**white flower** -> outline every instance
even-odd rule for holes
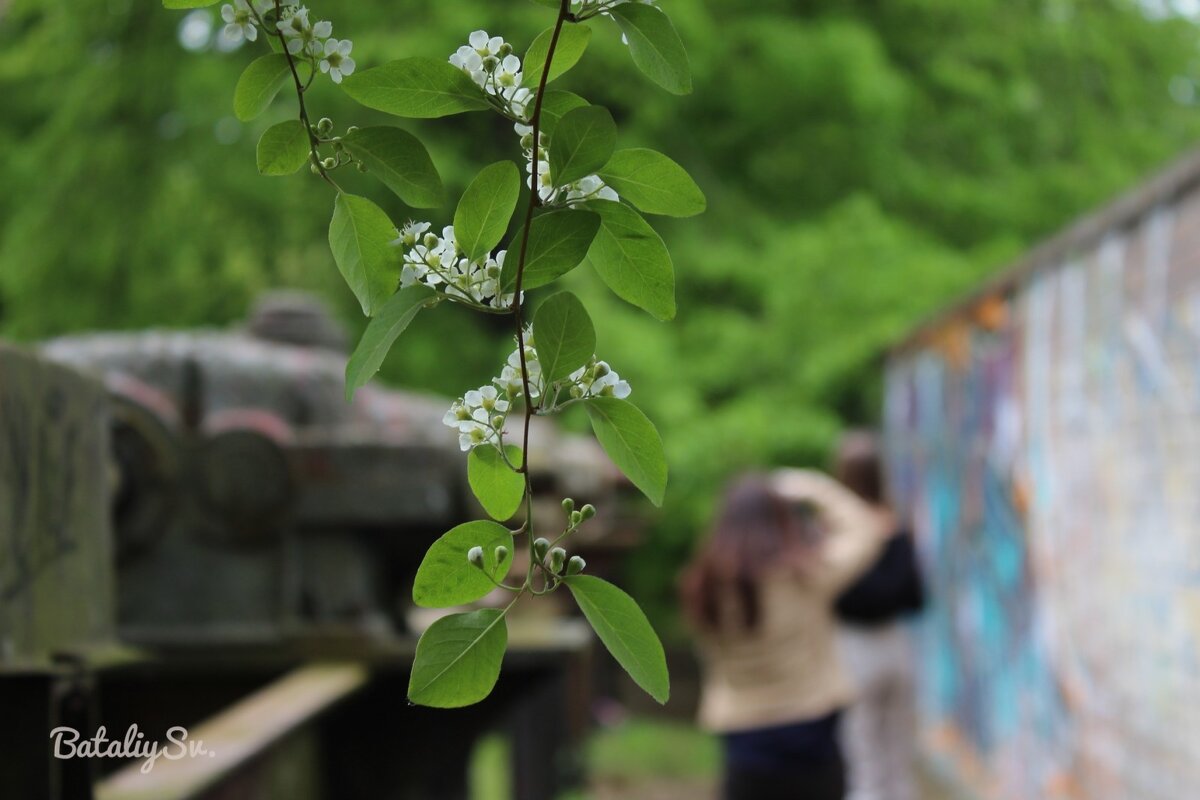
[[[631,388],[627,381],[621,380],[618,374],[612,371],[609,365],[603,361],[594,361],[572,373],[568,378],[571,396],[576,399],[592,397],[615,397],[623,400],[631,394]]]
[[[619,201],[619,197],[615,191],[601,180],[597,175],[586,177],[575,183],[565,187],[567,194],[566,198],[568,203],[593,199]]]
[[[226,24],[223,32],[226,37],[235,42],[241,41],[243,38],[251,42],[256,41],[258,33],[255,18],[247,0],[234,0],[233,4],[225,4],[221,10],[221,16]]]
[[[397,229],[398,237],[390,242],[394,246],[414,247],[421,236],[432,227],[430,222],[417,222],[410,219],[403,227]]]
[[[477,390],[467,392],[465,396],[455,401],[442,419],[445,425],[458,431],[460,448],[465,451],[482,444],[500,445],[500,426],[493,424],[496,417],[502,418],[509,407],[507,400],[501,399],[493,386],[484,386]]]
[[[471,46],[463,45],[458,51],[450,56],[449,60],[451,64],[459,68],[465,73],[470,76],[475,83],[482,88],[487,83],[487,75],[483,66],[483,59]]]
[[[344,75],[349,75],[353,73],[356,65],[354,60],[349,57],[352,49],[352,42],[348,40],[338,40],[330,38],[325,43],[323,57],[318,66],[322,72],[329,74],[334,83],[341,83]]]

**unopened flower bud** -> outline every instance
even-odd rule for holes
[[[498,429],[502,427],[505,422],[505,417],[497,415],[491,419],[491,423],[493,427]]]
[[[310,164],[310,170],[313,175],[319,175],[321,174],[319,166],[316,163]]]
[[[545,537],[539,537],[534,542],[533,546],[535,558],[540,561],[544,559],[550,547],[550,543]]]
[[[511,54],[513,51],[512,45],[505,41],[500,47],[498,51],[498,55],[502,58],[506,56]]]
[[[434,248],[439,244],[440,240],[435,234],[429,233],[425,235],[423,240],[424,246],[428,248]]]
[[[353,134],[359,130],[359,126],[349,126],[347,129],[347,135]]]
[[[532,133],[527,133],[520,139],[520,145],[523,150],[531,150],[533,146],[533,137]]]
[[[328,157],[323,160],[322,165],[327,170],[335,168],[337,166],[337,162],[333,157]]]
[[[573,511],[570,516],[570,522],[572,527],[578,526],[581,522],[583,518],[581,511]]]
[[[482,64],[485,71],[492,74],[499,65],[499,60],[493,56],[484,57]]]
[[[555,547],[549,552],[550,562],[550,567],[551,571],[557,573],[562,571],[567,555],[565,549],[560,547]]]
[[[609,366],[604,362],[598,362],[593,370],[594,379],[599,379],[609,374],[610,370]]]
[[[586,520],[593,518],[596,514],[596,508],[590,504],[585,504],[580,510],[583,519]]]
[[[497,564],[501,565],[505,563],[510,555],[510,551],[508,547],[503,545],[499,545],[495,549],[494,553]]]
[[[333,123],[331,119],[326,117],[320,119],[317,125],[317,130],[319,134],[326,135],[332,131],[333,127]]]
[[[469,563],[478,568],[482,569],[484,566],[484,557],[483,548],[480,546],[476,546],[469,549],[467,556]]]
[[[569,498],[565,498],[562,502],[562,506],[565,512],[569,514],[574,511],[574,503],[573,499]]]
[[[332,140],[332,144],[335,151],[339,153],[344,151],[344,144],[340,138]]]
[[[566,574],[569,576],[580,574],[586,567],[586,561],[581,557],[577,555],[571,557],[567,565]]]
[[[577,386],[572,386],[569,391],[569,393],[572,399],[578,399],[582,397],[582,393],[581,389]]]

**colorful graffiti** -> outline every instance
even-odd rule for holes
[[[886,417],[893,490],[917,531],[935,602],[922,627],[922,713],[929,749],[983,797],[1011,800],[1179,800],[1200,791],[1200,471],[1200,237],[1186,220],[1200,221],[1200,196],[1194,194],[1146,215],[1060,262],[1032,272],[1002,294],[977,305],[898,354],[889,367]]]

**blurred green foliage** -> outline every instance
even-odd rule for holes
[[[1187,147],[1200,131],[1193,106],[1197,30],[1185,19],[1148,17],[1133,0],[721,0],[662,0],[690,48],[697,92],[680,101],[637,76],[611,23],[601,21],[585,64],[559,83],[611,108],[621,129],[621,147],[656,146],[686,166],[710,196],[707,216],[659,225],[676,258],[680,318],[664,325],[610,297],[585,269],[568,278],[598,320],[600,354],[634,385],[634,399],[660,425],[673,463],[672,490],[645,557],[637,560],[641,597],[671,598],[671,572],[703,525],[722,480],[734,470],[774,463],[821,463],[840,426],[874,420],[879,400],[879,364],[886,346],[908,327],[1026,247]],[[246,126],[232,117],[231,90],[251,52],[188,51],[179,42],[187,15],[135,0],[0,1],[0,175],[0,335],[27,340],[82,329],[224,324],[241,318],[257,293],[280,284],[319,291],[357,331],[364,323],[332,263],[325,237],[333,199],[317,180],[262,178],[255,173],[254,145],[262,130],[294,113],[286,99]],[[316,4],[364,67],[405,55],[445,56],[481,26],[522,48],[550,21],[546,10],[524,0]],[[454,394],[488,380],[509,348],[506,322],[441,308],[419,320],[384,368],[388,380]],[[520,154],[510,126],[491,114],[416,123],[450,189],[444,210],[421,216],[446,225],[461,191],[479,167]],[[340,126],[381,122],[320,80],[310,106]],[[366,177],[348,175],[349,190],[370,194],[400,222],[413,214]]]

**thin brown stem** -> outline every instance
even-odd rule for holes
[[[514,289],[513,313],[515,323],[524,394],[523,457],[521,472],[525,478],[525,499],[526,513],[525,526],[528,532],[531,561],[526,582],[531,590],[536,559],[533,555],[534,534],[531,473],[529,467],[529,437],[531,421],[535,411],[532,400],[529,372],[525,349],[522,288],[528,252],[528,243],[535,210],[540,204],[538,173],[540,150],[541,117],[544,97],[553,61],[564,23],[569,17],[570,0],[562,0],[540,79],[532,117],[530,121],[532,129],[532,165],[530,187],[530,199],[525,218]]]

